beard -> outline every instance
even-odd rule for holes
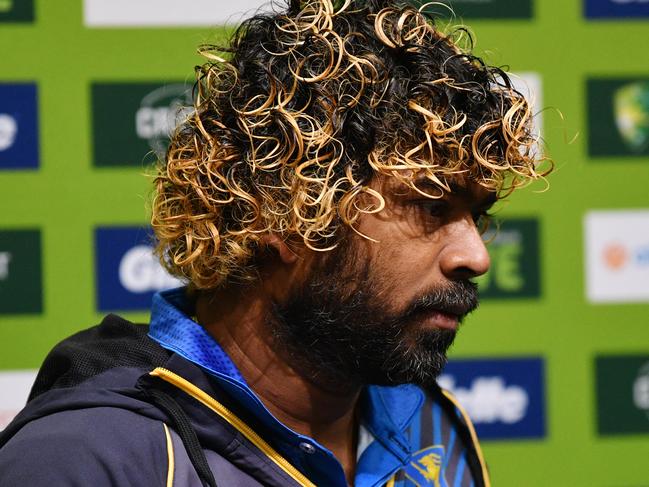
[[[373,275],[370,259],[359,256],[352,244],[339,246],[323,259],[322,263],[314,268],[304,284],[282,305],[276,305],[271,319],[276,348],[300,374],[322,387],[334,391],[343,391],[367,384],[390,385],[412,383],[425,387],[431,387],[447,362],[447,352],[457,334],[455,330],[425,327],[421,323],[434,312],[444,312],[458,316],[459,321],[478,306],[477,286],[468,280],[448,281],[421,294],[399,309],[390,304],[390,299],[396,289],[393,282]]]

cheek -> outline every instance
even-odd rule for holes
[[[439,227],[432,231],[425,231],[420,223],[408,217],[411,213],[399,213],[387,209],[379,215],[368,215],[360,221],[359,230],[377,241],[373,242],[359,237],[357,242],[362,254],[368,257],[370,264],[370,276],[374,286],[401,301],[410,299],[422,291],[426,292],[442,278],[439,262],[439,257],[444,247],[444,233]]]
[[[371,260],[370,274],[375,285],[398,301],[408,300],[434,285],[439,275],[435,247],[428,242],[418,241],[412,238],[398,244],[393,244],[388,247],[382,246],[380,250],[375,254]]]

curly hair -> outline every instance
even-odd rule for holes
[[[439,194],[423,193],[433,199],[450,190],[449,182],[460,175],[503,195],[533,179],[542,178],[547,171],[540,171],[528,100],[514,89],[507,74],[471,54],[471,37],[462,27],[444,32],[422,9],[388,0],[292,0],[284,12],[260,13],[242,23],[226,48],[207,44],[198,48],[208,61],[196,68],[195,105],[191,115],[174,133],[165,159],[158,168],[152,222],[157,239],[157,252],[167,269],[199,289],[216,288],[233,279],[252,279],[255,275],[255,258],[264,234],[272,233],[286,239],[298,238],[311,250],[333,249],[340,226],[353,228],[361,214],[382,211],[384,198],[368,184],[377,173],[397,178],[419,192],[414,176],[427,178],[440,188]]]

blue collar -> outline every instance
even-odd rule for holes
[[[201,326],[190,318],[192,311],[186,296],[186,288],[179,288],[154,295],[149,336],[165,348],[178,354],[211,374],[226,391],[273,433],[274,442],[279,451],[297,468],[304,472],[316,485],[346,486],[343,469],[331,452],[311,438],[294,432],[278,421],[265,407],[253,391],[249,388],[239,370],[222,348]],[[357,465],[355,485],[361,487],[383,485],[395,471],[408,463],[416,447],[411,445],[406,432],[424,402],[424,393],[413,384],[393,387],[369,386],[364,390],[361,400],[361,421],[374,437],[374,441],[364,450]],[[305,449],[305,443],[314,447]]]

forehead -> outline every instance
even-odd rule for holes
[[[370,186],[376,189],[388,198],[398,198],[402,197],[413,198],[428,198],[432,199],[449,198],[458,199],[481,205],[490,205],[498,201],[498,193],[466,177],[459,175],[452,177],[446,177],[442,180],[424,175],[417,175],[412,177],[392,176],[376,177]]]

